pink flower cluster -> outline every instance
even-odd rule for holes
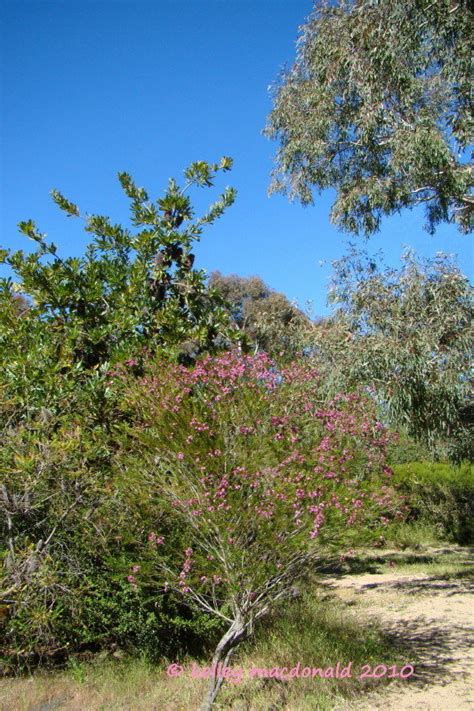
[[[238,571],[240,560],[252,560],[269,570],[280,571],[297,551],[338,540],[350,527],[358,526],[382,513],[386,517],[393,503],[393,491],[379,483],[388,480],[391,473],[385,462],[385,450],[391,438],[374,414],[373,405],[367,396],[355,393],[341,394],[321,408],[318,373],[304,360],[279,369],[266,354],[252,356],[228,352],[215,357],[208,356],[191,369],[176,365],[152,365],[142,380],[136,402],[143,414],[143,427],[155,433],[158,453],[177,465],[165,479],[174,510],[189,526],[191,547],[186,548],[176,585],[184,594],[197,584],[202,587],[224,583],[228,578],[227,571]],[[164,544],[164,537],[150,532],[148,540],[157,546]],[[212,542],[212,547],[197,545],[196,540]],[[242,580],[254,573],[240,570]],[[208,554],[209,549],[221,551],[218,557]]]

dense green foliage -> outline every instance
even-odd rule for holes
[[[98,412],[95,388],[82,388],[79,380],[59,413],[41,407],[22,420],[7,422],[0,460],[2,475],[0,495],[2,533],[1,654],[7,669],[61,658],[76,650],[120,647],[155,657],[207,643],[219,626],[194,608],[191,613],[174,586],[164,590],[160,566],[174,567],[176,575],[188,546],[198,551],[203,542],[196,525],[190,494],[198,492],[203,466],[207,468],[216,503],[232,504],[233,525],[225,510],[209,525],[210,544],[240,559],[245,550],[254,562],[254,578],[297,553],[304,540],[316,539],[313,555],[324,557],[328,544],[337,549],[361,539],[361,509],[370,484],[373,495],[362,508],[392,516],[394,500],[388,489],[379,491],[375,474],[383,470],[386,432],[375,420],[373,408],[365,398],[343,397],[325,406],[316,394],[319,382],[306,363],[278,372],[264,354],[255,358],[226,354],[215,360],[199,362],[193,370],[151,358],[139,370],[132,360],[117,363],[105,376],[106,395]],[[269,540],[294,524],[293,497],[305,511],[305,527],[296,526],[286,552]],[[232,579],[230,589],[217,563],[207,563],[209,580],[220,578],[227,593],[243,581]],[[220,468],[247,487],[226,492]],[[184,504],[181,512],[170,509],[170,491]],[[247,575],[246,557],[236,574]],[[163,533],[167,540],[167,547],[156,545]],[[299,559],[299,575],[305,570],[305,557]],[[220,585],[210,596],[220,601]],[[235,528],[235,542],[226,539]],[[268,519],[277,504],[278,516]],[[247,363],[252,377],[246,382]],[[277,386],[282,374],[286,386]],[[225,538],[214,540],[216,530]],[[303,463],[307,474],[301,481]]]
[[[421,462],[412,463],[395,465],[393,482],[405,496],[408,509],[408,520],[430,524],[436,527],[441,538],[453,541],[463,545],[474,543],[474,467],[467,463],[457,467],[452,467],[446,464]]]
[[[469,350],[472,339],[472,294],[467,280],[446,256],[424,263],[407,254],[401,270],[385,270],[353,253],[338,263],[330,296],[336,308],[332,318],[315,324],[258,278],[214,275],[207,284],[204,271],[194,271],[192,245],[235,197],[229,188],[202,218],[195,219],[187,191],[193,186],[212,186],[217,171],[230,169],[229,158],[217,164],[192,163],[182,189],[172,180],[164,197],[154,202],[124,172],[119,178],[131,204],[133,230],[112,224],[105,216],[87,216],[84,224],[93,237],[83,257],[62,259],[30,220],[19,229],[39,245],[32,254],[1,252],[14,277],[0,281],[0,597],[0,660],[7,671],[64,659],[73,652],[123,649],[153,659],[206,647],[230,624],[216,657],[223,660],[280,598],[291,595],[291,583],[348,548],[371,540],[405,515],[395,487],[405,493],[410,520],[436,522],[441,534],[460,542],[472,541],[472,470],[422,465],[398,467],[394,486],[387,463],[402,461],[388,423],[402,427],[414,458],[425,448],[460,459],[469,456],[470,385]],[[55,191],[53,198],[70,217],[81,218],[77,207]],[[250,343],[255,354],[242,353]]]
[[[202,218],[195,219],[187,191],[193,186],[212,186],[217,171],[231,168],[231,160],[225,158],[218,164],[193,163],[185,172],[186,183],[182,189],[171,179],[165,196],[153,203],[125,172],[118,177],[131,202],[133,232],[98,215],[85,217],[85,229],[94,236],[83,258],[61,258],[30,221],[19,224],[22,232],[39,244],[32,254],[2,252],[2,257],[16,277],[0,281],[0,426],[3,434],[0,455],[0,557],[2,564],[0,594],[1,654],[16,665],[30,664],[86,646],[96,648],[105,645],[139,646],[155,656],[196,639],[207,624],[201,615],[192,617],[170,596],[161,604],[144,594],[133,594],[125,583],[126,573],[147,544],[143,531],[150,528],[157,509],[144,505],[144,490],[132,488],[112,464],[118,445],[116,428],[122,415],[115,405],[119,394],[109,374],[115,362],[124,362],[138,374],[144,359],[159,351],[162,357],[178,358],[185,343],[192,339],[194,356],[201,350],[214,350],[239,337],[219,295],[207,286],[204,272],[193,269],[192,245],[200,236],[204,226],[218,218],[233,200],[234,192],[229,188]],[[52,197],[68,215],[79,218],[78,208],[55,191]]]
[[[193,243],[199,240],[205,225],[212,224],[234,200],[235,190],[226,188],[220,199],[210,207],[205,215],[196,219],[187,191],[192,187],[212,186],[217,172],[230,170],[231,159],[223,158],[219,164],[193,163],[185,172],[185,184],[181,189],[172,178],[164,197],[152,202],[143,188],[138,188],[126,172],[119,175],[122,187],[131,202],[131,223],[138,231],[112,224],[109,218],[99,215],[84,216],[85,228],[93,237],[83,258],[60,258],[55,245],[47,242],[31,220],[20,223],[20,231],[39,245],[33,253],[1,251],[2,260],[12,268],[17,281],[3,279],[1,283],[3,307],[11,311],[11,293],[17,291],[32,299],[31,310],[22,316],[27,331],[38,324],[46,342],[53,340],[55,349],[51,356],[63,361],[61,366],[82,369],[98,367],[116,358],[133,357],[144,345],[149,351],[161,346],[171,347],[192,339],[198,348],[210,349],[233,333],[217,292],[206,288],[205,273],[194,269]],[[78,207],[53,190],[52,195],[57,205],[72,218],[81,219]],[[10,360],[11,348],[7,342],[8,327],[0,332],[2,351]],[[41,352],[45,344],[39,343]]]
[[[147,554],[146,532],[154,525],[160,506],[159,501],[149,502],[145,482],[136,487],[113,466],[113,456],[119,445],[117,429],[120,414],[113,404],[118,394],[109,383],[106,400],[100,400],[94,388],[100,381],[93,379],[84,389],[80,380],[70,387],[67,400],[57,377],[60,413],[42,407],[18,422],[10,414],[4,427],[0,459],[0,515],[1,535],[0,558],[3,565],[0,580],[0,653],[7,668],[43,663],[66,656],[73,650],[119,647],[156,657],[198,644],[208,636],[202,631],[212,628],[203,616],[191,615],[173,595],[159,601],[150,597],[149,590],[133,591],[125,580],[130,567]],[[1,414],[15,413],[12,403],[7,403],[9,409]]]
[[[307,204],[313,201],[312,189],[336,188],[337,198],[332,210],[332,220],[344,229],[357,233],[370,234],[378,229],[383,216],[419,204],[425,205],[428,227],[431,231],[441,221],[456,222],[463,231],[471,231],[474,202],[472,166],[469,149],[472,138],[472,29],[474,18],[471,3],[465,0],[342,0],[336,2],[322,0],[315,3],[314,12],[302,28],[295,65],[282,77],[277,88],[266,134],[279,141],[279,150],[272,189],[283,190]]]

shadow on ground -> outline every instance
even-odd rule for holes
[[[423,688],[436,685],[444,686],[457,679],[469,678],[469,660],[474,644],[474,631],[472,627],[472,594],[474,590],[473,570],[469,568],[469,558],[459,563],[467,569],[445,574],[424,576],[415,572],[410,580],[410,571],[400,573],[406,578],[396,579],[397,573],[393,572],[393,579],[388,578],[391,574],[384,571],[384,578],[370,582],[357,582],[341,589],[352,591],[353,597],[345,603],[352,606],[360,595],[381,593],[378,599],[374,595],[372,608],[379,627],[383,627],[385,637],[415,668],[415,674],[404,682],[411,688]],[[384,593],[400,593],[401,609],[393,609],[385,615]],[[328,588],[335,590],[338,583],[329,583]]]
[[[432,625],[424,629],[418,620],[410,622],[405,622],[402,629],[392,628],[386,632],[393,645],[407,654],[407,663],[412,662],[415,669],[415,674],[404,682],[411,686],[423,688],[440,684],[446,685],[460,676],[467,676],[467,672],[453,670],[454,663],[458,661],[459,652],[471,650],[474,642],[464,626],[454,625],[447,629],[440,626]],[[456,650],[457,655],[453,657],[453,650]]]
[[[325,575],[344,576],[362,574],[376,574],[384,572],[381,567],[391,563],[398,565],[404,565],[423,564],[427,565],[439,563],[441,556],[451,556],[462,555],[463,559],[456,559],[454,562],[460,565],[472,565],[474,571],[474,546],[462,547],[453,546],[449,548],[440,548],[417,552],[401,550],[382,550],[376,552],[370,551],[364,554],[351,556],[342,561],[338,558],[332,558],[322,562],[318,565],[317,572]]]

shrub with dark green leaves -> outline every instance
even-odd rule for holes
[[[195,217],[188,189],[213,186],[217,171],[228,171],[233,161],[224,157],[218,164],[194,163],[186,170],[183,188],[172,179],[164,196],[154,202],[123,172],[118,177],[131,203],[131,228],[116,225],[103,215],[84,215],[85,229],[93,237],[83,257],[60,257],[56,246],[45,239],[31,220],[20,223],[20,231],[38,245],[31,254],[0,249],[0,263],[6,263],[15,276],[0,279],[0,426],[3,441],[0,450],[0,657],[8,668],[34,665],[88,647],[95,649],[115,644],[164,654],[174,642],[179,645],[203,636],[204,623],[166,595],[158,606],[124,588],[127,573],[146,549],[147,537],[160,509],[159,499],[148,500],[145,482],[126,479],[111,463],[117,444],[115,428],[120,417],[115,405],[118,394],[109,375],[117,362],[124,362],[131,373],[139,374],[142,361],[156,351],[169,360],[178,358],[183,343],[192,341],[196,352],[217,349],[239,337],[228,316],[222,298],[206,284],[205,273],[194,268],[193,246],[200,238],[205,226],[214,222],[234,200],[235,191],[228,187],[202,217]],[[78,207],[54,190],[53,199],[70,218],[81,219]]]
[[[395,465],[393,481],[405,496],[408,509],[408,521],[420,521],[436,526],[439,531],[440,536],[460,544],[468,544],[474,542],[474,466],[468,462],[456,467],[441,463],[414,462],[412,463]]]
[[[12,269],[16,280],[0,278],[0,296],[7,299],[12,290],[32,300],[32,310],[29,315],[47,326],[48,334],[57,346],[57,356],[67,351],[67,365],[92,368],[119,357],[133,357],[140,348],[170,347],[191,339],[203,348],[212,348],[216,339],[230,337],[234,334],[221,298],[215,290],[206,288],[205,273],[194,268],[193,246],[201,237],[204,227],[219,218],[235,199],[235,190],[228,187],[202,217],[196,217],[188,192],[191,187],[212,187],[218,171],[229,171],[233,162],[225,156],[217,165],[199,161],[191,164],[185,171],[185,183],[182,189],[173,178],[163,198],[152,202],[145,190],[136,186],[131,177],[125,172],[119,174],[120,183],[130,201],[131,219],[132,229],[114,223],[104,215],[81,215],[79,208],[56,190],[52,191],[53,201],[71,218],[84,220],[85,230],[93,236],[83,257],[60,257],[55,244],[48,242],[31,219],[18,224],[21,232],[38,245],[36,251],[26,255],[23,251],[0,250],[0,260]],[[8,336],[8,325],[5,333],[0,321],[0,345]]]
[[[86,395],[76,392],[69,410],[59,416],[40,414],[37,419],[6,429],[0,453],[0,509],[1,513],[0,580],[0,667],[12,670],[53,663],[84,650],[113,650],[117,646],[129,652],[145,654],[151,659],[184,650],[195,649],[209,640],[214,626],[201,614],[192,614],[172,593],[152,598],[147,588],[136,590],[126,581],[130,570],[153,553],[146,538],[160,516],[162,506],[159,497],[150,497],[145,477],[126,477],[119,468],[112,466],[111,458],[117,445],[113,408],[108,404],[104,426],[99,426]]]

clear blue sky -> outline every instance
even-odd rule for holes
[[[235,168],[224,180],[238,189],[237,202],[204,236],[197,252],[199,268],[246,275],[258,274],[271,286],[302,302],[312,299],[317,313],[325,313],[326,287],[331,261],[344,253],[348,239],[329,224],[330,194],[320,197],[315,207],[305,209],[281,196],[266,196],[276,146],[261,135],[271,103],[268,88],[284,65],[293,62],[298,28],[312,8],[311,0],[190,0],[120,1],[68,0],[52,2],[1,2],[2,83],[1,170],[1,246],[30,248],[30,243],[17,232],[16,223],[32,218],[65,255],[81,254],[88,238],[77,223],[67,219],[49,199],[49,190],[55,186],[85,212],[107,214],[115,220],[127,219],[127,202],[116,179],[116,172],[126,170],[155,197],[159,197],[169,176],[178,176],[191,160],[216,160],[224,154],[234,157]],[[472,276],[472,238],[460,235],[452,226],[443,226],[433,238],[423,231],[422,213],[406,213],[385,221],[382,232],[369,242],[370,250],[384,249],[388,263],[395,264],[405,244],[428,256],[442,250],[458,254],[461,269]]]

